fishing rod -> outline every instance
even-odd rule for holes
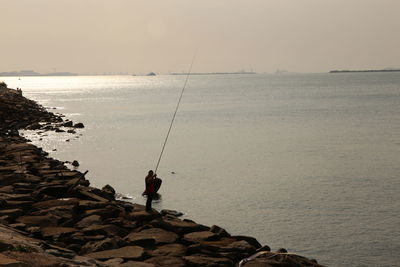
[[[182,97],[191,73],[193,64],[197,53],[197,51],[196,51],[193,56],[184,84],[177,104],[167,133],[165,140],[163,144],[162,148],[154,173],[157,173],[157,170],[162,157],[163,153],[165,149],[166,145],[168,139],[174,122]]]

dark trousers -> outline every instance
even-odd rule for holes
[[[147,196],[146,207],[146,211],[151,212],[152,210],[152,202],[154,195],[154,193],[148,193]]]

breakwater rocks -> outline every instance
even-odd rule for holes
[[[144,206],[115,199],[115,191],[109,184],[101,189],[91,187],[83,172],[68,169],[63,162],[48,157],[46,152],[30,143],[18,134],[9,134],[21,126],[26,127],[35,123],[42,125],[49,123],[64,123],[61,118],[50,114],[36,104],[22,100],[17,113],[22,113],[24,103],[28,103],[31,109],[40,111],[34,115],[23,114],[11,116],[7,113],[1,113],[0,158],[0,266],[136,266],[140,267],[185,266],[306,266],[321,266],[316,261],[288,253],[284,250],[270,252],[269,246],[263,246],[253,237],[232,235],[219,226],[206,226],[187,219],[181,220],[178,212],[167,210],[146,212]],[[0,94],[1,107],[5,108],[7,99],[3,99]],[[22,117],[23,123],[19,121]]]

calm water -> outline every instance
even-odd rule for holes
[[[332,266],[398,266],[400,259],[400,134],[400,73],[352,73],[346,74],[246,75],[191,76],[158,172],[163,179],[162,200],[154,204],[157,209],[167,208],[182,211],[190,218],[207,225],[218,224],[233,234],[251,235],[275,249],[283,247],[290,251],[317,258],[320,263]],[[140,195],[144,186],[144,177],[149,169],[154,169],[185,77],[179,76],[135,77],[131,76],[92,77],[38,77],[2,78],[12,87],[22,87],[25,95],[48,107],[55,107],[68,118],[86,125],[82,136],[51,133],[41,141],[33,138],[34,142],[48,151],[58,148],[51,155],[62,160],[80,160],[80,170],[90,170],[88,177],[94,186],[113,185],[117,191],[133,196],[135,202],[145,203]]]

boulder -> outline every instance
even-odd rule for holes
[[[155,264],[142,262],[134,261],[128,261],[126,262],[115,266],[122,267],[158,267]]]
[[[275,252],[280,253],[288,253],[288,251],[284,248],[280,248]]]
[[[172,267],[170,266],[179,267],[183,267],[187,266],[185,262],[182,258],[183,257],[165,256],[156,256],[158,257],[153,257],[146,260],[145,259],[145,263],[149,263],[154,264],[159,267]]]
[[[155,227],[161,228],[170,231],[174,232],[180,235],[181,235],[193,232],[202,231],[209,231],[210,229],[209,227],[195,223],[195,222],[188,220],[181,220],[177,218],[163,218],[165,219],[160,219],[152,221],[151,224]]]
[[[81,249],[81,253],[84,254],[101,251],[106,250],[116,249],[120,247],[118,243],[122,240],[118,238],[113,237],[115,238],[107,238],[103,240],[99,241],[92,241],[84,245]]]
[[[128,216],[129,219],[133,221],[138,221],[142,222],[147,221],[151,221],[162,216],[157,212],[150,212],[152,213],[142,210],[144,211],[135,211],[135,208],[134,211],[129,213]]]
[[[77,123],[72,126],[75,128],[84,128],[84,124],[82,123]]]
[[[126,260],[139,260],[143,258],[144,254],[144,249],[138,246],[127,246],[122,248],[107,250],[91,253],[85,255],[85,257],[88,257],[100,260],[108,260],[112,258],[122,258]]]
[[[246,236],[232,236],[236,239],[239,240],[243,240],[255,247],[257,249],[262,247],[262,246],[254,237]]]
[[[219,258],[211,257],[199,254],[194,254],[196,255],[186,256],[182,258],[187,262],[189,266],[198,267],[221,267],[234,266],[234,264],[230,259],[226,258]]]
[[[106,185],[102,188],[102,191],[106,192],[105,193],[109,194],[115,198],[115,196],[116,192],[114,188],[108,184]]]
[[[76,186],[74,190],[77,197],[82,199],[83,200],[88,200],[102,202],[108,202],[116,199],[109,198],[109,195],[105,194],[99,189],[91,187],[83,186]]]
[[[49,184],[51,185],[44,186],[39,189],[36,192],[35,190],[34,196],[38,198],[43,197],[41,196],[46,195],[54,197],[61,197],[65,195],[68,191],[69,190],[69,186],[67,185],[59,185]]]
[[[270,252],[271,250],[271,248],[267,245],[266,245],[262,246],[262,247],[257,249],[256,252],[266,251]]]
[[[17,218],[16,221],[17,222],[25,224],[27,226],[43,226],[41,227],[48,226],[57,226],[59,218],[56,217],[52,215],[46,215],[42,216],[22,216]]]
[[[75,167],[76,167],[80,166],[79,162],[76,160],[75,160],[70,164]]]
[[[7,217],[11,220],[13,220],[18,217],[22,215],[23,214],[23,210],[21,209],[6,209],[4,210],[0,210],[0,217],[3,216],[9,216]]]
[[[112,206],[108,206],[105,208],[100,209],[96,209],[88,210],[84,211],[83,216],[99,215],[100,217],[104,219],[109,218],[113,218],[118,217],[121,211],[117,208]]]
[[[38,123],[36,123],[38,122],[34,123],[28,126],[27,129],[32,130],[37,130],[41,128],[42,126]]]
[[[34,203],[32,206],[32,208],[37,209],[46,209],[59,206],[65,206],[76,205],[79,203],[79,199],[75,198],[60,198],[62,199],[58,199],[43,201]]]
[[[62,126],[67,127],[72,127],[73,126],[73,122],[72,121],[68,121],[64,123],[63,122]]]
[[[257,257],[252,259],[245,259],[240,262],[242,267],[268,267],[272,266],[281,267],[324,267],[319,264],[314,260],[308,259],[304,257],[298,255],[292,254],[280,253],[264,252]]]
[[[237,241],[229,244],[219,249],[222,251],[227,252],[242,252],[252,254],[256,252],[256,248],[248,243],[247,241],[241,240],[242,241]]]
[[[88,226],[95,225],[100,225],[102,222],[102,220],[100,216],[98,215],[92,215],[87,217],[86,217],[81,220],[80,221],[76,223],[76,227],[81,228],[90,227]]]
[[[213,225],[210,230],[212,232],[216,234],[220,237],[230,237],[231,235],[224,229],[216,225]]]
[[[63,234],[72,233],[77,231],[77,229],[69,227],[43,227],[40,229],[43,237],[46,238],[50,238],[54,240]]]
[[[97,235],[93,236],[85,235],[84,234],[80,232],[77,232],[72,234],[68,241],[68,243],[75,244],[84,245],[92,241],[98,241],[102,240],[106,238],[104,235]]]
[[[126,236],[128,233],[128,231],[124,229],[114,225],[92,225],[81,230],[87,235],[104,235],[109,237],[118,236],[123,237],[121,236]]]
[[[179,217],[185,215],[181,212],[173,210],[163,209],[162,211],[161,209],[161,214],[164,216],[171,215],[169,216]]]
[[[27,264],[10,257],[7,256],[1,253],[0,254],[0,266],[11,267],[28,267],[29,265]]]
[[[155,244],[162,244],[173,243],[177,240],[178,236],[177,234],[162,229],[156,228],[151,228],[149,229],[143,230],[139,232],[133,232],[124,238],[129,244],[134,243],[144,239],[154,239]]]
[[[201,241],[200,244],[201,246],[199,247],[204,248],[210,250],[218,251],[222,248],[231,244],[235,242],[237,242],[237,240],[233,238],[222,238],[221,240],[215,241]]]
[[[120,258],[115,258],[108,260],[104,262],[105,265],[110,266],[121,266],[122,262],[123,264],[124,259]]]
[[[176,256],[180,257],[185,255],[187,251],[187,247],[183,245],[179,244],[168,244],[160,246],[153,250],[148,252],[152,257],[163,256]]]
[[[41,210],[35,212],[31,212],[30,216],[31,215],[38,216],[49,215],[53,215],[59,218],[60,222],[61,223],[71,219],[75,217],[76,216],[73,205],[68,205],[64,206],[58,206],[47,209]]]
[[[210,231],[201,231],[199,232],[194,232],[184,235],[183,240],[185,242],[190,244],[193,243],[198,243],[202,241],[208,241],[215,240],[219,239],[217,235],[214,233]]]

